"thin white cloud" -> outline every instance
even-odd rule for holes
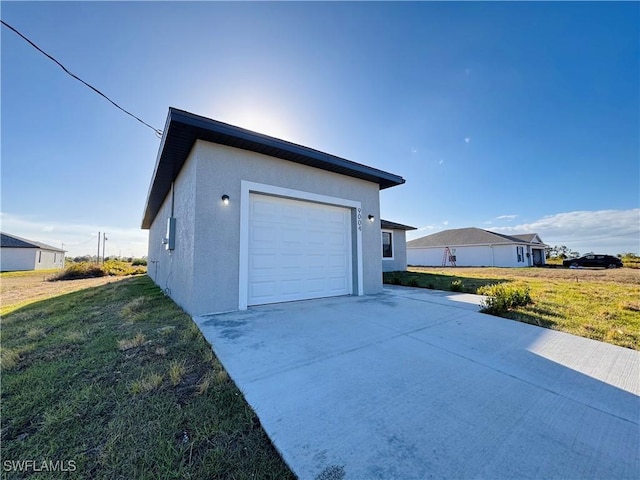
[[[464,139],[465,143],[468,143],[466,144],[470,143],[471,139],[470,137],[465,137]]]
[[[495,218],[498,220],[509,220],[509,221],[513,220],[519,216],[517,215],[501,215]]]
[[[427,225],[420,227],[413,231],[406,231],[406,237],[407,241],[422,237],[423,236],[434,233],[443,229],[443,226],[433,225]]]
[[[441,158],[438,162],[439,165],[442,165],[444,162],[443,158],[442,160]]]
[[[45,223],[36,217],[23,217],[2,212],[0,216],[1,229],[5,233],[13,234],[21,237],[58,247],[63,247],[67,252],[67,256],[78,256],[97,253],[97,238],[98,232],[106,232],[107,240],[105,244],[107,256],[116,255],[140,257],[147,254],[148,238],[148,232],[135,227],[129,228],[116,227],[108,225],[67,223],[63,222],[49,222]]]
[[[550,245],[565,245],[579,252],[585,252],[590,251],[614,254],[626,252],[640,253],[640,209],[622,210],[576,211],[559,213],[545,216],[535,221],[507,227],[495,227],[490,229],[505,234],[530,233],[538,233],[544,242]]]
[[[447,221],[446,219],[444,222],[443,220],[443,225],[447,226],[449,223],[448,219]]]

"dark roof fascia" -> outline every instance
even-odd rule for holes
[[[45,250],[58,252],[65,253],[66,251],[62,249],[55,247],[39,242],[33,241],[20,237],[2,232],[0,234],[2,237],[6,237],[17,242],[14,244],[5,244],[5,238],[2,238],[1,248],[29,248]]]
[[[142,225],[142,229],[149,229],[173,183],[197,139],[251,151],[278,158],[377,183],[383,189],[403,184],[405,180],[400,176],[303,146],[214,120],[171,107],[169,111],[148,194]]]
[[[405,225],[381,219],[381,229],[399,230],[403,230],[407,231],[412,230],[417,230],[417,228],[415,227]]]

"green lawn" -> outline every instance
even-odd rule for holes
[[[529,287],[533,304],[512,309],[504,317],[610,343],[628,348],[640,350],[640,271],[628,268],[609,270],[574,270],[559,268],[429,268],[411,267],[408,272],[391,272],[383,274],[385,283],[396,284],[442,290],[457,290],[474,294],[480,286],[506,282],[515,286]]]
[[[59,461],[68,468],[72,461],[74,466],[73,478],[100,479],[290,479],[295,478],[267,438],[255,415],[216,358],[193,322],[145,276],[131,278],[37,302],[4,315],[1,327],[1,361],[2,385],[1,400],[3,478],[25,478],[30,475],[7,471],[5,461],[35,460],[36,464]],[[34,478],[61,478],[60,472],[32,474]]]

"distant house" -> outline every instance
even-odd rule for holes
[[[382,272],[395,271],[405,271],[407,267],[406,231],[415,230],[417,229],[414,227],[396,223],[381,219],[382,241]]]
[[[50,269],[59,269],[64,267],[65,257],[65,250],[38,242],[25,239],[17,236],[4,233],[0,233],[0,271],[20,271]]]
[[[472,227],[470,228],[452,229],[443,231],[407,242],[407,260],[409,265],[438,266],[451,266],[453,261],[458,266],[480,266],[517,267],[540,266],[545,264],[545,257],[544,250],[546,246],[536,233],[517,235],[507,235]]]

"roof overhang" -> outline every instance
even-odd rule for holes
[[[415,227],[405,225],[381,219],[380,221],[381,223],[381,229],[396,230],[403,230],[408,231],[413,230],[417,230],[417,228]]]
[[[148,194],[142,225],[142,229],[149,229],[171,187],[171,183],[175,180],[186,160],[196,140],[202,140],[246,150],[361,179],[376,183],[383,189],[403,184],[405,180],[399,176],[306,147],[187,112],[170,107]]]

